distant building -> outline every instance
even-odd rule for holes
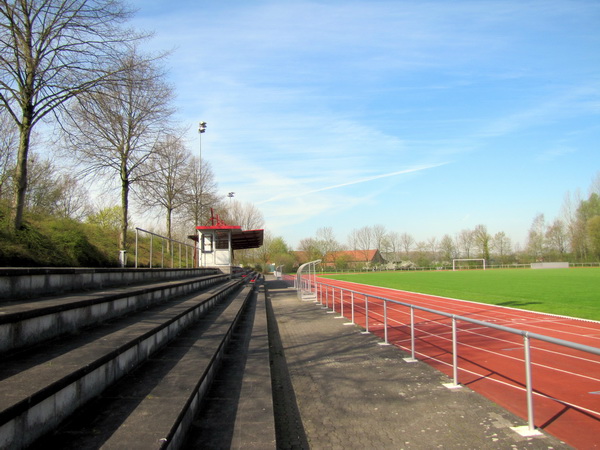
[[[387,263],[378,250],[349,250],[347,251],[341,251],[331,252],[326,255],[321,265],[325,267],[341,269],[358,269],[366,267],[371,267]]]
[[[348,250],[346,251],[340,251],[330,252],[323,257],[319,267],[325,270],[335,268],[340,270],[349,269],[360,269],[382,265],[387,263],[378,250]],[[295,259],[295,267],[299,267],[302,264],[318,259],[318,256],[311,255],[303,251],[293,251],[292,253]]]

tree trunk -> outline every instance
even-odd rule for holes
[[[121,202],[122,208],[121,229],[119,243],[120,250],[127,250],[127,241],[128,219],[128,201],[129,185],[129,181],[126,177],[122,177],[122,181]]]
[[[31,128],[30,117],[26,114],[24,114],[22,125],[20,127],[20,137],[15,176],[15,187],[13,201],[13,207],[11,211],[11,217],[14,230],[19,230],[22,226],[26,198],[27,184],[27,163],[30,144]]]
[[[171,240],[172,238],[172,208],[167,208],[167,215],[166,219],[167,231],[167,238],[168,236],[167,245],[167,253],[171,253],[172,251],[172,244]]]

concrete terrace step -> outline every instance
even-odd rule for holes
[[[163,280],[171,280],[215,274],[220,273],[219,269],[210,268],[158,269],[141,268],[137,269],[125,268],[0,268],[0,302],[7,300],[9,301],[21,298],[32,298],[45,295],[93,289],[100,289],[113,286],[122,286],[140,283],[148,283]]]
[[[220,368],[210,389],[183,445],[182,449],[214,448],[263,449],[276,448],[275,418],[271,369],[269,337],[265,291],[264,283],[260,283],[259,293],[254,302],[249,303],[246,311],[233,335]]]
[[[179,448],[184,439],[198,409],[204,404],[203,397],[216,372],[236,327],[248,317],[248,311],[253,309],[256,303],[256,294],[252,285],[247,285],[234,297],[221,303],[199,321],[184,332],[146,362],[80,410],[54,433],[40,439],[32,448],[59,448],[63,449],[96,448],[122,448],[133,449],[164,448]],[[264,362],[268,372],[268,357]]]
[[[72,333],[86,326],[146,308],[173,298],[191,293],[226,280],[228,275],[214,274],[174,281],[164,281],[148,284],[106,289],[99,291],[66,295],[59,297],[49,297],[32,300],[24,300],[0,303],[0,353],[17,350],[68,333]]]
[[[31,444],[35,439],[52,430],[75,410],[99,394],[107,387],[132,370],[206,313],[212,307],[239,287],[240,281],[230,281],[199,295],[194,295],[129,316],[118,319],[86,332],[33,348],[27,352],[20,352],[9,359],[4,359],[0,369],[0,400],[0,448],[22,448]]]

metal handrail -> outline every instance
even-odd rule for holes
[[[143,232],[150,235],[149,266],[151,269],[153,265],[153,237],[155,236],[161,239],[161,268],[164,268],[164,258],[165,254],[164,249],[164,245],[165,241],[178,244],[179,254],[179,268],[182,268],[182,246],[185,246],[185,268],[189,268],[190,263],[190,259],[188,255],[188,247],[191,251],[192,268],[193,266],[194,254],[196,247],[190,244],[166,237],[156,233],[136,227],[135,229],[136,233],[135,246],[135,268],[138,268],[138,263],[139,243],[138,233]],[[171,268],[174,268],[174,255],[175,253],[172,249],[171,254]]]
[[[536,432],[534,424],[533,392],[532,385],[530,347],[531,338],[600,356],[600,348],[594,347],[544,335],[462,316],[408,303],[341,287],[321,282],[317,282],[322,294],[323,287],[325,287],[327,307],[329,307],[329,292],[328,288],[332,288],[335,296],[335,289],[340,289],[340,298],[343,299],[343,292],[350,292],[352,305],[352,323],[354,323],[354,295],[358,294],[365,297],[366,332],[369,332],[368,317],[369,312],[368,303],[369,298],[383,301],[384,309],[384,342],[389,345],[387,331],[387,303],[389,302],[410,308],[411,326],[411,359],[415,360],[414,310],[424,311],[452,319],[452,332],[453,386],[458,387],[458,377],[457,336],[456,321],[462,321],[522,336],[524,343],[524,350],[528,425],[528,431],[532,434]]]

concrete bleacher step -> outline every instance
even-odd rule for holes
[[[91,292],[75,293],[59,296],[50,296],[29,300],[6,301],[0,304],[0,353],[14,351],[65,334],[75,332],[83,327],[143,309],[179,296],[183,296],[227,280],[227,276],[221,273],[171,281],[164,281],[120,287],[115,287]]]
[[[237,327],[242,322],[248,322],[248,313],[256,308],[256,295],[252,285],[247,285],[234,297],[220,304],[151,358],[83,408],[55,432],[43,437],[33,448],[125,448],[129,449],[168,448],[179,448],[186,438],[188,430],[200,406],[204,404],[203,397],[217,371],[220,362]],[[268,357],[264,364],[268,372]]]
[[[214,381],[206,396],[182,448],[186,449],[211,448],[276,449],[275,415],[274,411],[269,339],[264,284],[261,283],[256,301],[249,303],[246,311],[233,335],[230,343]]]
[[[117,286],[122,286],[211,275],[221,273],[217,268],[173,268],[169,269],[137,268],[74,268],[70,267],[62,268],[10,268],[2,267],[0,271],[0,302],[28,298],[35,298],[53,293],[64,293],[73,291],[94,290]]]
[[[230,281],[211,288],[199,294],[192,294],[174,301],[157,305],[149,309],[104,323],[76,334],[48,341],[26,350],[3,357],[3,363],[0,367],[0,448],[25,448],[39,437],[52,430],[69,415],[144,361],[205,314],[210,309],[239,288],[240,282]]]

